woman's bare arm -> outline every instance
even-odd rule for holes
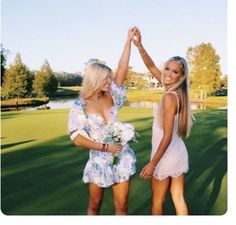
[[[146,51],[143,46],[141,40],[142,38],[140,32],[138,28],[136,28],[135,39],[134,37],[133,42],[138,49],[142,59],[144,63],[148,69],[157,80],[161,83],[161,72],[155,64],[152,59]]]
[[[131,48],[131,42],[135,32],[136,31],[135,28],[133,28],[128,31],[128,36],[120,59],[118,65],[116,76],[115,78],[116,82],[119,86],[123,85],[124,79],[125,81],[125,76],[127,72],[129,63]]]

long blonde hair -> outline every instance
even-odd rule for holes
[[[85,71],[83,83],[80,93],[80,97],[83,98],[88,98],[92,96],[95,92],[101,88],[103,84],[105,79],[110,75],[113,80],[113,74],[111,69],[107,66],[103,64],[99,63],[93,63],[88,65]]]
[[[172,61],[175,61],[179,63],[182,67],[183,75],[176,83],[171,86],[166,87],[163,81],[163,72],[161,77],[161,81],[164,87],[164,93],[176,92],[178,96],[180,101],[178,104],[181,106],[179,111],[178,120],[178,135],[181,137],[188,137],[191,131],[192,126],[193,122],[195,119],[193,115],[190,106],[189,99],[188,86],[189,88],[188,75],[188,66],[186,61],[183,57],[175,56],[171,58],[165,63],[165,65]],[[159,116],[158,123],[160,127],[163,127],[163,107],[162,100],[161,98],[161,103],[159,109]]]

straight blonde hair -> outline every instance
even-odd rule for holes
[[[103,64],[99,63],[93,63],[88,65],[85,71],[83,83],[80,93],[80,97],[83,98],[88,98],[90,97],[103,86],[104,82],[105,79],[109,76],[111,76],[112,80],[113,78],[114,80],[112,70],[107,66]]]
[[[183,73],[183,76],[179,79],[177,83],[172,85],[168,87],[164,85],[163,78],[163,72],[161,77],[161,81],[164,87],[164,94],[172,92],[174,92],[178,95],[179,99],[180,102],[177,104],[181,106],[178,113],[179,113],[178,120],[178,135],[181,137],[188,137],[191,131],[192,126],[195,119],[192,113],[192,111],[190,107],[189,98],[188,87],[189,89],[188,74],[188,68],[186,60],[184,58],[177,56],[174,57],[170,58],[165,64],[165,65],[172,61],[176,61],[177,62],[181,65]],[[161,128],[163,127],[163,108],[162,97],[161,102],[159,109],[159,116],[158,123]]]

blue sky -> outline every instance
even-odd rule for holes
[[[126,39],[128,29],[133,26],[138,26],[142,32],[143,40],[143,45],[152,57],[156,64],[159,65],[173,55],[180,55],[185,57],[187,48],[191,46],[195,46],[203,42],[210,42],[221,57],[220,63],[224,74],[228,72],[226,70],[227,54],[226,50],[227,40],[227,1],[223,0],[179,0],[177,1],[171,0],[78,0],[4,0],[1,2],[2,18],[2,31],[1,42],[5,48],[10,50],[8,57],[8,64],[13,62],[17,51],[21,54],[24,63],[31,69],[39,69],[46,58],[54,71],[65,71],[70,72],[83,71],[85,62],[92,58],[98,58],[106,61],[111,68],[115,69],[122,51],[124,43]],[[137,50],[133,46],[131,56],[130,65],[138,72],[146,72],[147,70],[141,60]]]

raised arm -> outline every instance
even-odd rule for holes
[[[140,54],[144,63],[148,69],[157,80],[161,83],[161,72],[157,67],[149,55],[144,48],[141,41],[142,38],[140,32],[138,28],[136,28],[135,38],[133,40],[134,45],[138,48]]]
[[[127,72],[129,63],[131,48],[131,42],[135,32],[136,32],[136,28],[133,28],[128,31],[128,36],[126,41],[125,44],[121,57],[119,61],[116,75],[115,79],[117,84],[120,86],[122,85],[125,79],[125,76]]]

